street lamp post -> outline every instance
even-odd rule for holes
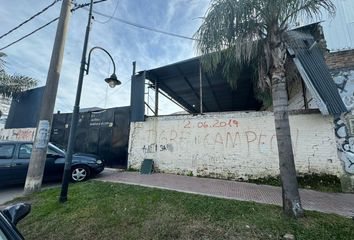
[[[115,72],[115,64],[111,55],[104,49],[100,47],[95,47],[90,50],[89,55],[88,61],[86,64],[86,58],[88,42],[92,16],[93,0],[91,0],[88,21],[85,36],[83,50],[82,54],[80,71],[79,76],[75,102],[71,121],[71,125],[67,150],[65,160],[65,164],[62,183],[61,192],[59,202],[63,203],[67,201],[67,197],[69,180],[71,175],[71,169],[73,150],[75,143],[76,128],[77,128],[79,112],[79,107],[81,96],[84,74],[84,73],[88,74],[90,62],[91,54],[94,49],[98,49],[102,50],[107,53],[113,63],[114,69],[113,73],[110,77],[105,79],[111,88],[122,83],[117,79]],[[87,65],[87,69],[85,68]]]

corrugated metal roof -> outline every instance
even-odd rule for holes
[[[333,1],[336,6],[336,14],[334,18],[328,17],[326,21],[322,25],[324,29],[324,32],[328,47],[332,52],[351,49],[354,49],[354,0],[335,0]]]
[[[296,21],[301,26],[312,24],[316,22],[321,22],[321,27],[322,25],[328,49],[332,52],[354,49],[354,0],[332,0],[336,7],[336,13],[334,17],[330,16],[325,12],[320,16],[313,19],[306,19],[303,16]]]
[[[295,52],[295,62],[301,75],[310,91],[315,97],[318,96],[321,98],[316,100],[320,102],[322,101],[329,113],[335,116],[347,111],[347,110],[339,94],[325,61],[322,50],[315,45],[314,46],[315,41],[312,35],[309,33],[304,32],[300,30],[295,30],[287,32],[287,45]],[[322,113],[327,114],[321,108]]]

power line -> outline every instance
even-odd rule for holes
[[[58,17],[54,19],[38,28],[22,37],[9,44],[4,47],[0,48],[0,52],[1,51],[15,44],[28,37],[32,35],[38,31],[48,26],[59,19],[59,17]],[[72,12],[76,11],[76,10],[87,6],[91,4],[89,3],[85,4],[78,4],[70,11]],[[94,4],[106,1],[108,0],[100,0],[98,1],[93,2]],[[56,0],[59,1],[61,0]]]
[[[115,0],[117,1],[116,6],[113,12],[109,18],[107,20],[103,21],[99,21],[95,19],[94,20],[94,21],[99,23],[101,24],[105,24],[112,20],[112,19],[115,15],[119,5],[120,1],[121,0]]]
[[[78,9],[86,7],[90,5],[90,3],[82,4],[80,4],[74,3],[74,7],[75,6],[72,10],[71,8],[71,12],[73,12],[77,10]],[[99,1],[94,1],[93,4],[95,4],[107,1],[108,0],[97,0]]]
[[[22,26],[32,20],[36,17],[43,13],[58,2],[62,0],[56,0],[49,5],[43,9],[39,12],[29,18],[23,22],[6,33],[0,36],[0,40],[1,39],[6,36],[8,35]]]
[[[13,42],[9,44],[4,47],[0,48],[0,52],[1,51],[13,45],[30,36],[40,30],[46,27],[52,23],[58,20],[60,18],[58,17],[54,19],[31,32],[20,38]]]
[[[107,17],[110,17],[115,20],[135,27],[144,29],[155,32],[171,36],[186,39],[196,41],[198,41],[198,39],[193,38],[177,34],[169,32],[164,31],[154,28],[139,24],[128,21],[117,17],[110,16],[106,14],[97,11],[93,11],[95,14]],[[84,8],[84,9],[88,11],[88,9]]]
[[[139,24],[131,22],[125,20],[120,18],[107,15],[106,14],[95,11],[93,11],[95,14],[103,16],[108,17],[115,20],[135,27],[140,28],[159,33],[167,35],[174,37],[191,40],[195,41],[199,40],[194,38],[189,37],[164,31],[146,26]],[[36,29],[30,33],[11,43],[2,48],[0,48],[0,52],[1,51],[26,38],[30,36],[36,32],[46,27],[52,23],[59,19],[60,18],[56,18],[51,21]],[[70,11],[73,12],[78,9],[83,8],[86,10],[88,10],[84,7],[89,6],[89,3],[85,4],[75,4],[76,6]],[[108,0],[99,0],[94,2],[95,3],[93,4],[103,2]],[[59,1],[61,0],[56,0]]]

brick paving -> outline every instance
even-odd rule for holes
[[[142,175],[137,172],[119,172],[110,170],[106,170],[96,178],[102,181],[114,182],[157,188],[202,195],[245,201],[251,201],[261,203],[277,205],[282,206],[281,193],[281,188],[277,187],[247,183],[206,178],[201,178],[158,173],[150,175]],[[300,189],[301,198],[304,209],[318,211],[326,213],[333,213],[348,217],[354,217],[354,194],[334,193],[327,193],[310,190]]]

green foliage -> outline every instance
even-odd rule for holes
[[[310,211],[306,212],[306,218],[295,220],[284,216],[280,207],[262,204],[222,199],[150,188],[92,181],[70,185],[69,198],[65,204],[58,204],[59,188],[49,189],[16,201],[28,201],[32,203],[32,211],[26,218],[19,223],[18,227],[27,240],[36,239],[103,239],[234,239],[281,239],[287,232],[295,235],[296,239],[350,239],[354,234],[354,225],[352,220],[332,214],[324,214]]]
[[[37,86],[38,81],[32,78],[26,76],[18,75],[9,75],[5,73],[1,73],[3,74],[0,74],[0,94],[4,96],[8,97],[12,96],[13,93],[16,93],[24,91],[32,88],[36,86]]]
[[[313,174],[306,174],[297,177],[298,183],[300,188],[309,189],[326,192],[342,192],[341,187],[340,179],[337,177],[332,175],[324,174],[317,174],[311,173]],[[251,179],[247,181],[249,182],[258,184],[262,184],[276,186],[281,186],[281,180],[279,176],[277,177],[270,177],[255,179]]]
[[[6,54],[1,52],[0,53],[0,73],[4,71],[5,63],[6,63],[4,59],[5,56],[6,58]]]
[[[4,68],[6,63],[4,59],[5,56],[6,58],[6,54],[0,52],[0,95],[1,95],[5,97],[10,97],[15,93],[21,92],[32,88],[38,85],[38,81],[32,78],[26,76],[20,75],[11,75],[7,74]]]

